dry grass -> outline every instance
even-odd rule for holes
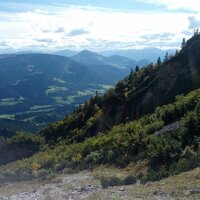
[[[100,166],[94,169],[93,176],[98,179],[102,177],[102,176],[109,177],[116,176],[120,178],[123,178],[130,175],[135,176],[137,176],[137,174],[142,173],[144,175],[146,174],[147,168],[147,162],[145,159],[144,161],[140,161],[136,163],[132,163],[127,166],[128,167],[122,168],[117,168],[113,166],[113,167]]]
[[[195,170],[171,177],[168,178],[160,181],[148,183],[144,185],[137,185],[117,187],[106,189],[102,191],[93,193],[88,199],[89,200],[106,200],[113,199],[140,200],[138,199],[145,200],[161,199],[178,200],[195,200],[195,199],[199,200],[200,198],[200,168],[196,168]]]
[[[136,185],[124,186],[115,187],[106,189],[98,189],[93,192],[89,193],[85,200],[150,200],[158,199],[163,200],[200,200],[200,168],[197,168],[191,171],[183,173],[179,175],[173,176],[163,180],[155,182],[150,182],[144,185],[140,184]],[[72,190],[76,188],[88,185],[92,185],[94,187],[100,185],[99,177],[103,176],[113,176],[124,177],[128,175],[134,175],[141,171],[145,172],[146,168],[145,166],[145,162],[142,163],[132,164],[127,167],[123,169],[112,167],[99,166],[91,173],[87,171],[71,175],[61,174],[52,180],[52,183],[62,186],[64,191]],[[0,195],[7,196],[21,192],[37,190],[43,183],[35,181],[27,181],[29,182],[24,182],[8,184],[0,187]],[[60,182],[65,179],[67,181],[63,184]]]

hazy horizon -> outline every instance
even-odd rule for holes
[[[188,39],[193,33],[193,29],[200,27],[200,6],[198,0],[187,1],[171,0],[167,1],[161,0],[124,0],[123,2],[118,0],[112,0],[108,2],[104,0],[85,0],[65,1],[61,0],[49,1],[27,0],[29,1],[21,0],[18,1],[13,0],[9,1],[0,1],[0,14],[1,18],[0,25],[0,52],[19,51],[54,51],[68,49],[79,51],[86,49],[98,52],[100,51],[120,49],[143,49],[148,48],[171,49],[179,49],[182,38]]]

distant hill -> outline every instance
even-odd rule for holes
[[[118,60],[112,61],[112,59],[87,51],[83,51],[72,58],[48,54],[14,54],[0,55],[0,87],[1,91],[0,96],[0,124],[5,125],[10,125],[10,127],[20,127],[27,131],[33,130],[34,131],[38,130],[48,123],[55,121],[64,117],[67,113],[71,113],[77,105],[81,104],[98,91],[102,93],[116,83],[116,81],[127,75],[132,67],[136,64],[130,60],[129,66],[126,64]]]
[[[110,50],[98,52],[100,54],[104,56],[110,57],[108,56],[118,55],[126,57],[134,60],[138,60],[145,59],[155,63],[156,62],[158,57],[160,56],[163,60],[166,53],[167,51],[170,54],[175,54],[173,53],[177,50],[176,49],[160,50],[162,49],[154,48],[148,48],[144,49],[136,49],[118,50]]]
[[[68,49],[63,50],[57,51],[56,51],[51,54],[58,55],[68,57],[70,57],[76,55],[78,52]]]
[[[145,66],[151,63],[150,62],[150,61],[144,59],[140,60],[137,61],[123,56],[117,55],[113,55],[109,57],[109,60],[113,62],[114,63],[118,63],[118,64],[123,66],[127,68],[128,69],[135,69],[136,64],[137,65],[141,67]]]
[[[83,64],[88,66],[98,74],[102,76],[100,77],[105,77],[107,81],[111,79],[118,80],[122,78],[127,75],[130,71],[132,69],[134,70],[136,65],[143,66],[150,63],[147,61],[135,61],[128,58],[116,55],[111,57],[106,57],[91,51],[85,50],[84,50],[72,57],[75,60]],[[111,76],[110,76],[112,73],[112,79]]]
[[[7,126],[10,119],[11,125],[12,126],[19,121],[30,124],[30,123],[38,125],[38,128],[45,124],[62,118],[67,113],[72,112],[75,106],[83,102],[94,94],[98,90],[102,92],[117,80],[110,78],[109,80],[102,77],[88,67],[69,58],[54,55],[44,54],[22,54],[18,55],[0,55],[0,87],[1,91],[0,96],[0,119],[6,119]],[[4,124],[5,121],[0,120]]]
[[[75,60],[88,66],[92,66],[96,68],[104,66],[119,68],[125,68],[125,67],[117,63],[113,62],[108,58],[94,52],[88,50],[84,50],[79,53],[73,56],[72,58]]]
[[[164,58],[167,51],[169,55],[170,54],[174,54],[176,50],[177,49],[170,49],[164,50],[157,48],[147,48],[143,49],[139,49],[115,50],[108,50],[97,52],[93,52],[88,50],[84,50],[80,52],[75,51],[68,49],[57,51],[53,52],[52,54],[64,56],[68,57],[72,57],[75,56],[80,53],[81,56],[86,56],[86,58],[89,53],[93,53],[94,58],[95,56],[94,54],[96,54],[96,58],[98,60],[103,60],[109,63],[110,61],[113,65],[112,61],[113,61],[112,56],[114,56],[113,58],[115,59],[119,59],[115,56],[119,56],[126,58],[128,58],[137,62],[144,60],[144,65],[146,65],[146,61],[148,61],[148,63],[147,64],[151,62],[155,63],[156,62],[158,57],[160,56],[163,61]],[[102,57],[100,56],[104,56],[104,58]],[[143,65],[143,62],[142,64],[139,65]],[[119,64],[118,61],[117,64]],[[107,58],[108,58],[110,59],[106,59]]]

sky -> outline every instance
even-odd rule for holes
[[[87,49],[97,51],[120,49],[134,49],[155,48],[166,49],[173,48],[178,49],[183,38],[189,39],[192,36],[194,29],[200,27],[200,5],[199,0],[25,0],[0,0],[0,52],[15,51],[25,51],[29,50],[36,51],[55,51],[64,49],[79,50]]]

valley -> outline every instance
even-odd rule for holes
[[[130,72],[131,68],[134,68],[138,63],[125,57],[126,65],[119,60],[124,60],[124,58],[119,58],[114,65],[115,61],[88,51],[86,55],[82,52],[76,56],[77,61],[66,57],[47,54],[31,54],[1,55],[0,60],[1,81],[0,110],[0,118],[1,126],[31,132],[37,132],[48,124],[63,118],[64,116],[73,112],[76,107],[82,104],[97,92],[102,95],[107,90],[114,85],[116,81]],[[93,63],[89,63],[89,60],[93,57]],[[83,60],[79,60],[79,57],[85,59],[85,63]],[[145,65],[143,61],[140,66]],[[98,68],[96,64],[98,63]]]

